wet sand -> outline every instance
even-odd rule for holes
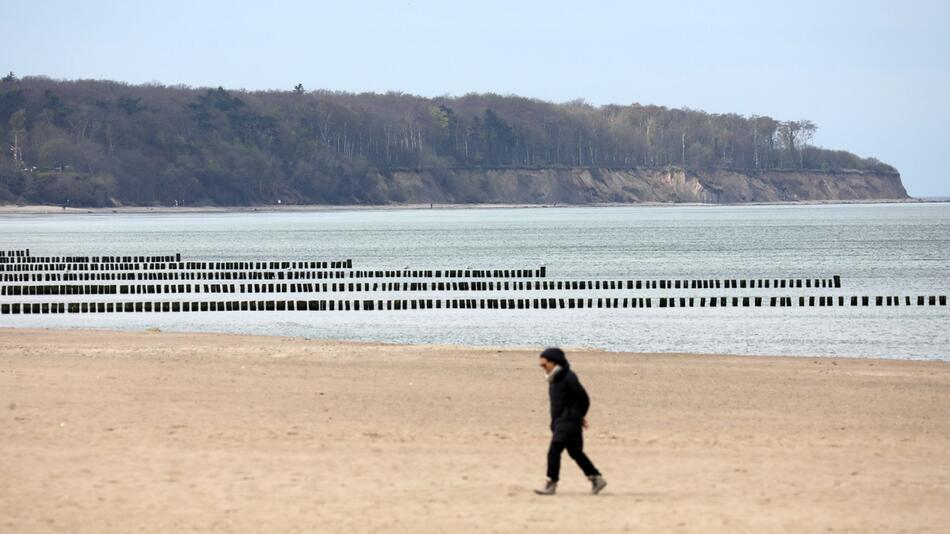
[[[593,398],[586,450],[610,483],[602,495],[590,497],[588,483],[565,454],[558,496],[536,497],[531,490],[542,485],[548,434],[546,387],[537,364],[536,350],[383,345],[234,335],[0,329],[0,531],[5,532],[770,532],[946,532],[950,514],[950,363],[857,359],[625,354],[567,350],[569,358]]]

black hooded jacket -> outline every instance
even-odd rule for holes
[[[560,357],[557,362],[554,358],[548,358],[561,368],[554,376],[549,384],[549,394],[551,409],[551,429],[553,433],[553,441],[566,441],[569,437],[582,432],[582,422],[590,406],[590,399],[575,373],[571,370],[566,358]]]

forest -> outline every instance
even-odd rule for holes
[[[512,95],[482,94],[428,98],[396,92],[359,94],[307,89],[300,85],[285,91],[249,91],[154,84],[136,85],[100,80],[61,81],[39,76],[19,78],[12,72],[0,79],[0,136],[7,148],[0,152],[0,203],[41,203],[77,206],[145,205],[264,205],[278,202],[293,204],[381,204],[400,200],[384,196],[378,183],[394,170],[425,170],[436,174],[457,169],[522,168],[638,168],[737,169],[751,173],[779,169],[896,171],[875,158],[861,158],[846,151],[822,149],[811,144],[818,126],[808,120],[781,120],[766,116],[744,116],[640,104],[595,106],[579,100],[559,104]]]

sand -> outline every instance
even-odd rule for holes
[[[542,485],[548,434],[546,387],[537,364],[536,350],[402,346],[248,336],[143,332],[54,331],[0,329],[0,531],[5,532],[790,532],[946,532],[950,521],[950,367],[947,363],[849,359],[623,354],[571,350],[567,353],[593,399],[586,449],[610,483],[602,495],[590,496],[588,483],[566,454],[558,496],[536,497],[531,490]]]
[[[713,204],[691,203],[650,202],[628,203],[559,204],[520,204],[514,203],[472,204],[429,204],[331,205],[291,204],[278,205],[272,204],[253,206],[138,206],[88,207],[74,206],[63,209],[62,205],[29,204],[31,205],[0,204],[0,216],[26,215],[81,214],[152,214],[164,213],[191,214],[216,213],[267,212],[287,213],[292,212],[322,212],[400,210],[440,209],[447,210],[532,208],[537,209],[557,207],[561,208],[578,207],[681,207],[685,206],[780,205],[881,204],[945,202],[950,201],[942,198],[910,198],[904,199],[826,200],[775,202],[747,202],[738,204],[720,203]]]
[[[477,209],[545,208],[550,205],[530,204],[426,204],[341,205],[271,204],[252,206],[137,206],[96,207],[69,207],[65,209],[60,205],[22,205],[0,204],[0,216],[23,215],[63,215],[86,214],[170,214],[242,213],[264,212],[271,213],[363,211],[379,211],[437,209],[451,209],[456,210]],[[621,206],[630,204],[615,204]]]

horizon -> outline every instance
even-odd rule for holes
[[[58,1],[37,5],[8,5],[0,29],[9,38],[7,60],[0,68],[20,76],[45,76],[54,80],[107,80],[122,83],[254,91],[290,91],[299,82],[306,89],[359,94],[395,92],[427,98],[457,98],[470,93],[508,95],[562,104],[580,99],[594,106],[639,104],[743,116],[766,115],[781,120],[810,119],[819,126],[813,145],[878,159],[897,168],[911,197],[950,196],[941,161],[943,130],[950,117],[941,95],[950,93],[950,69],[944,68],[950,53],[950,38],[941,30],[950,20],[950,6],[928,0],[898,7],[885,2],[840,2],[828,7],[816,1],[764,8],[746,0],[723,7],[688,1],[682,8],[603,2],[578,10],[573,5],[529,2],[510,7],[500,2],[446,6],[427,1],[346,6],[317,6],[285,1],[265,9],[248,2],[166,3],[153,7],[104,1],[76,5]]]

